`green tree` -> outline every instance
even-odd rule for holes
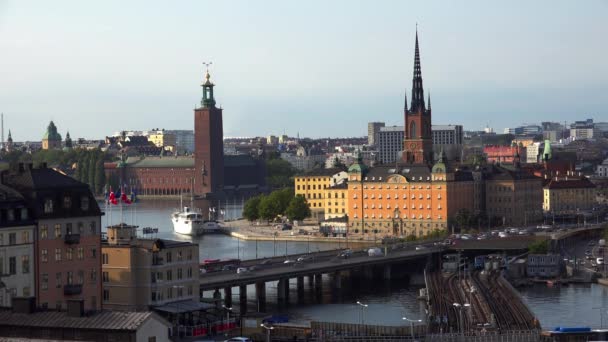
[[[456,214],[455,220],[461,230],[465,229],[465,227],[469,227],[471,220],[472,217],[470,213],[467,209],[460,209]]]
[[[296,172],[290,163],[282,159],[271,159],[266,162],[267,179],[266,179],[267,185],[272,189],[276,189],[288,187],[293,187],[293,177]]]
[[[250,221],[254,221],[260,218],[259,212],[260,213],[259,207],[262,200],[262,196],[260,195],[261,196],[256,196],[251,198],[246,201],[243,210],[243,217]]]
[[[311,211],[306,199],[301,195],[297,195],[291,199],[288,206],[286,210],[286,216],[291,220],[298,220],[300,221],[306,218],[311,216]]]
[[[89,154],[88,165],[88,180],[87,185],[88,183],[91,190],[91,191],[95,192],[95,187],[96,167],[97,157],[96,153],[91,153]]]
[[[267,196],[263,196],[260,202],[259,207],[259,217],[268,221],[273,220],[280,214],[278,201],[274,198],[269,195]]]
[[[81,168],[80,173],[80,177],[81,175],[80,181],[84,183],[89,184],[89,164],[90,164],[89,160],[89,156],[85,154],[82,154],[79,158],[78,163],[78,167]]]
[[[106,183],[106,180],[104,166],[104,161],[102,157],[100,156],[97,160],[95,167],[95,177],[94,181],[95,187],[95,191],[97,194],[101,194]]]
[[[547,240],[540,240],[542,241],[538,241],[531,243],[528,247],[528,249],[531,254],[546,254],[548,253],[549,245],[549,241]]]

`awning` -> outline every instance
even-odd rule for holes
[[[188,301],[183,301],[168,303],[162,306],[154,307],[155,311],[167,312],[168,313],[182,313],[207,310],[215,307],[216,306],[208,303],[197,302],[190,300],[186,300]]]

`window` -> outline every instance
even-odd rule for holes
[[[66,235],[70,235],[73,234],[72,223],[66,223]]]
[[[61,224],[55,224],[54,226],[55,238],[60,238],[62,234],[61,229]]]
[[[29,243],[30,241],[30,232],[28,231],[23,231],[22,234],[22,243]]]
[[[187,252],[187,260],[192,260],[193,256],[192,248],[191,250],[190,248]]]
[[[67,284],[69,285],[73,284],[73,273],[72,271],[68,271],[67,274]]]
[[[61,288],[62,286],[62,274],[63,273],[59,272],[57,273],[56,274],[56,288]]]
[[[4,243],[4,234],[0,233],[0,245],[1,247]]]
[[[90,233],[94,235],[95,233],[96,235],[96,223],[95,221],[91,221],[89,227],[90,225]]]
[[[83,270],[79,270],[78,273],[78,284],[84,284],[84,280],[85,274]]]
[[[109,290],[105,289],[103,291],[103,300],[105,301],[109,301],[110,297]]]
[[[188,268],[187,271],[187,276],[188,278],[192,278],[192,273],[193,275],[192,268]]]
[[[22,263],[22,273],[26,274],[29,273],[30,269],[29,255],[22,255],[21,259]]]
[[[102,253],[102,264],[106,265],[107,264],[109,263],[109,257],[107,253]]]
[[[107,271],[103,271],[105,272],[102,272],[102,282],[105,283],[109,282],[109,273]]]
[[[41,277],[41,289],[43,290],[47,290],[48,288],[48,275],[47,273],[43,273]]]
[[[81,210],[84,211],[88,211],[89,209],[89,198],[86,196],[82,196],[81,199]]]
[[[171,252],[167,252],[166,255],[166,262],[168,263],[172,262],[172,256]]]
[[[48,250],[46,249],[42,249],[41,252],[41,261],[44,262],[48,262]]]
[[[84,258],[84,251],[83,247],[79,247],[77,251],[77,254],[78,260],[83,260]]]
[[[48,236],[48,225],[44,224],[40,226],[40,239],[46,239]]]
[[[178,251],[177,254],[177,259],[178,263],[179,261],[183,261],[183,255],[182,251]]]
[[[71,261],[73,258],[73,248],[67,248],[66,251],[66,260]]]
[[[65,195],[63,199],[63,208],[66,209],[70,209],[72,204],[71,197],[69,195]]]
[[[193,288],[191,284],[190,286],[188,286],[187,290],[188,296],[191,296],[193,293]]]
[[[10,257],[9,260],[9,274],[12,275],[16,274],[16,257]]]
[[[47,214],[53,213],[53,200],[51,199],[46,199],[44,203],[44,213]]]
[[[166,274],[168,275],[166,277],[167,281],[171,281],[172,279],[172,272],[171,270],[167,270]]]
[[[61,259],[61,250],[60,248],[56,248],[55,251],[55,261],[61,261],[62,257]]]
[[[93,269],[91,269],[90,275],[90,279],[91,283],[96,283],[97,279],[97,271],[94,267]]]
[[[182,269],[180,268],[178,269],[177,270],[177,279],[180,280],[182,279]]]
[[[90,247],[91,253],[91,258],[96,258],[97,253],[95,252],[97,251],[95,247]]]
[[[16,243],[16,233],[9,233],[9,245],[15,245]]]
[[[83,222],[79,222],[77,223],[78,233],[80,234],[84,233],[84,226]]]

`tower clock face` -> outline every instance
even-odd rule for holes
[[[417,145],[416,143],[410,143],[410,149],[416,149]]]

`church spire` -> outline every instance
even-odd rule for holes
[[[419,48],[418,35],[416,28],[415,49],[415,53],[414,70],[413,79],[412,96],[410,110],[411,112],[423,114],[426,110],[425,106],[422,80]]]
[[[429,90],[428,97],[428,102],[427,100],[428,104],[428,109],[430,112],[431,108],[431,101],[430,92]]]
[[[407,111],[408,110],[407,95],[407,89],[405,89],[404,98],[404,111]]]

